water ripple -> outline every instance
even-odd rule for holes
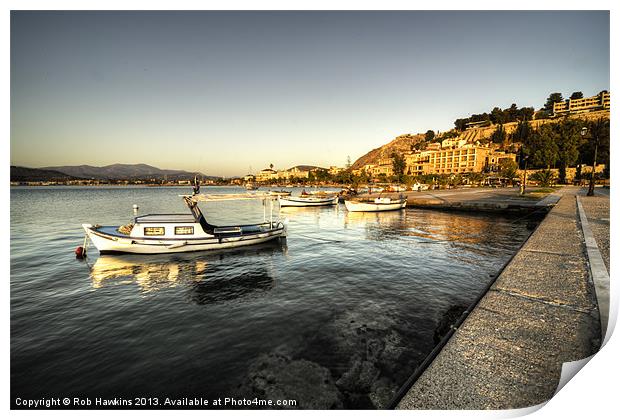
[[[382,408],[431,349],[451,316],[459,315],[529,235],[528,221],[491,216],[412,210],[370,214],[346,212],[343,208],[283,209],[282,216],[289,219],[289,236],[285,245],[273,244],[234,251],[152,256],[100,256],[93,248],[86,261],[74,260],[73,249],[83,241],[82,223],[121,224],[133,217],[132,206],[136,202],[144,213],[186,212],[176,194],[188,192],[178,188],[11,188],[11,394],[29,398],[73,395],[110,398],[122,396],[217,397],[232,395],[248,398],[278,396],[297,399],[303,408]],[[211,221],[262,220],[262,207],[247,203],[237,208],[227,203],[203,207]]]

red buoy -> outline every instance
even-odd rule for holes
[[[85,249],[81,246],[78,246],[75,250],[75,252],[76,258],[81,259],[83,259],[86,255]]]

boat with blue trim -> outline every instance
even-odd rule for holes
[[[122,226],[105,226],[89,224],[81,224],[87,236],[101,254],[117,253],[156,254],[225,249],[258,244],[286,237],[286,227],[284,223],[273,219],[273,201],[278,198],[267,194],[237,194],[205,195],[196,193],[192,195],[182,195],[183,200],[190,210],[190,214],[149,214],[135,217],[130,224]],[[269,221],[266,217],[266,209],[263,223],[225,226],[216,226],[209,224],[198,206],[198,201],[243,200],[246,199],[262,199],[264,207],[269,203],[271,209]]]

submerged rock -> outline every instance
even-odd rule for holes
[[[419,325],[406,320],[396,311],[369,302],[364,305],[353,308],[348,311],[338,313],[311,335],[303,337],[293,348],[283,347],[258,357],[249,368],[246,380],[239,389],[239,396],[275,399],[297,399],[297,408],[318,409],[341,408],[355,408],[362,409],[385,408],[400,387],[423,359],[430,348],[420,343],[432,343],[432,325]]]
[[[384,408],[388,405],[398,389],[399,385],[395,383],[386,377],[382,377],[373,383],[371,390],[368,396],[374,407],[380,408]]]
[[[365,394],[369,393],[374,382],[379,377],[380,372],[372,362],[365,360],[361,360],[357,358],[349,369],[340,377],[336,383],[339,389],[355,393]]]
[[[332,376],[337,379],[335,383],[344,398],[344,405],[348,408],[385,408],[398,388],[408,377],[424,356],[424,350],[412,345],[417,333],[415,326],[405,322],[399,314],[390,312],[378,305],[371,303],[366,304],[336,315],[312,336],[307,338],[307,347],[298,354],[303,358],[317,363],[330,369]]]
[[[261,398],[275,400],[293,399],[297,401],[297,405],[289,408],[310,409],[327,409],[342,408],[342,397],[335,384],[329,370],[316,363],[306,360],[293,360],[287,355],[280,353],[261,354],[249,368],[246,380],[238,390],[238,394],[246,398]]]

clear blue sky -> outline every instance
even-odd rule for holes
[[[144,163],[168,169],[181,169],[225,176],[242,175],[274,164],[278,169],[303,164],[344,166],[348,155],[354,160],[400,134],[451,129],[454,119],[510,105],[541,107],[550,92],[560,91],[566,96],[579,89],[588,97],[609,88],[609,12],[594,11],[422,12],[11,12],[11,164],[33,167],[83,164]]]

